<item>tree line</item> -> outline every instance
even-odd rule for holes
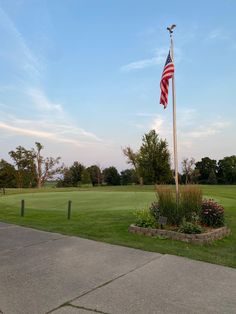
[[[57,187],[75,187],[86,184],[89,184],[94,186],[99,185],[157,184],[174,184],[174,172],[171,168],[170,158],[170,154],[166,140],[161,139],[154,129],[142,136],[142,142],[140,147],[136,152],[129,146],[122,149],[127,162],[131,167],[120,172],[113,166],[103,169],[98,165],[92,165],[87,167],[76,160],[70,167],[65,167],[62,163],[60,166],[61,157],[43,157],[42,153],[43,147],[42,143],[36,142],[34,148],[28,149],[21,146],[16,147],[16,149],[9,152],[12,164],[2,159],[0,161],[0,188],[12,187],[23,188],[42,188],[48,180],[52,179],[57,180]],[[197,162],[192,158],[184,158],[182,162],[182,174],[179,174],[179,182],[183,184],[236,184],[236,155],[224,157],[224,158],[218,161],[205,157]]]

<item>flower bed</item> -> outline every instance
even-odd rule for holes
[[[132,224],[129,228],[129,232],[133,233],[142,234],[148,236],[164,236],[173,240],[178,240],[190,243],[205,244],[211,243],[212,241],[224,238],[230,234],[230,229],[224,226],[224,227],[219,228],[215,229],[211,229],[207,232],[199,234],[189,234],[181,233],[176,231],[161,229],[156,229],[139,227]]]

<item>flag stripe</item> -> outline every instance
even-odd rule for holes
[[[160,98],[160,104],[162,104],[165,109],[168,103],[168,98],[169,80],[173,77],[174,73],[174,64],[172,60],[170,54],[170,50],[165,64],[163,71],[160,84],[161,93]]]

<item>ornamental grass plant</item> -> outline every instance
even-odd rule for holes
[[[196,216],[200,216],[202,203],[202,192],[200,188],[196,186],[192,185],[189,185],[181,187],[179,195],[179,206],[181,211],[181,217],[185,217],[186,221],[192,222],[196,222],[195,221]]]
[[[162,216],[167,217],[168,224],[177,225],[179,225],[181,221],[181,216],[176,203],[176,196],[174,191],[168,186],[158,186],[157,189],[157,194],[159,211],[159,215]]]

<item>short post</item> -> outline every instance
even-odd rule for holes
[[[23,200],[21,200],[21,217],[24,217],[25,205],[25,201]]]
[[[68,202],[68,214],[67,217],[69,221],[71,217],[71,205],[72,201],[70,199]]]

